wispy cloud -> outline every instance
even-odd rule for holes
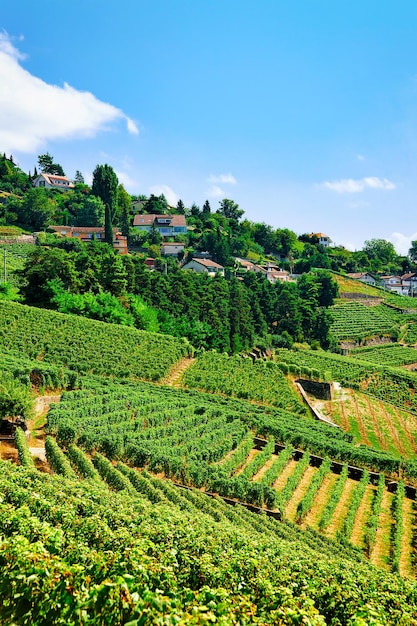
[[[341,193],[358,193],[362,192],[366,189],[373,189],[392,190],[396,187],[393,182],[385,178],[382,179],[377,177],[366,177],[361,179],[344,179],[324,182],[319,186]]]
[[[121,110],[110,104],[98,100],[92,93],[79,91],[65,83],[61,86],[51,85],[26,71],[20,64],[24,57],[15,46],[11,37],[4,30],[0,35],[0,132],[0,144],[4,152],[33,152],[51,140],[93,137],[100,131],[108,130],[110,125],[120,120],[125,120],[129,133],[138,134],[138,129],[135,123]]]
[[[135,180],[127,173],[116,169],[115,172],[117,176],[119,183],[121,183],[127,191],[131,191],[133,194],[133,190],[137,187],[137,181]]]
[[[236,178],[230,173],[229,174],[211,175],[210,176],[207,180],[211,183],[232,184],[236,184],[237,182]]]
[[[408,252],[411,247],[411,242],[417,240],[417,232],[414,233],[408,236],[398,232],[394,232],[389,239],[393,244],[397,252],[401,255],[406,256]]]
[[[365,156],[361,154],[358,154],[357,156],[357,160],[362,161],[366,160],[365,159]]]
[[[206,196],[215,198],[220,197],[224,198],[226,195],[224,191],[219,186],[215,185],[214,185],[206,192]]]
[[[163,193],[167,200],[167,201],[170,206],[176,206],[180,197],[174,192],[172,188],[164,184],[160,185],[156,185],[149,188],[150,194],[154,194],[155,196],[159,196]]]

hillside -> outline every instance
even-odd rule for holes
[[[0,372],[12,372],[23,386],[61,390],[61,401],[50,406],[46,421],[45,462],[33,457],[21,432],[16,440],[20,468],[12,461],[1,461],[1,529],[0,584],[3,600],[0,616],[4,623],[69,624],[237,623],[324,624],[417,624],[415,570],[415,490],[409,486],[417,475],[412,441],[402,457],[397,449],[369,440],[369,446],[360,446],[351,434],[312,419],[278,364],[207,352],[185,366],[182,359],[190,348],[178,339],[0,301]],[[337,375],[348,362],[358,369],[351,383],[379,370],[369,361],[311,351],[278,351],[279,359],[310,374],[334,367]],[[399,377],[402,370],[391,367],[389,375]],[[172,370],[176,387],[170,386],[168,372]],[[411,384],[414,374],[405,372],[405,381]]]

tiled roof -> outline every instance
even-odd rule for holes
[[[81,233],[104,233],[105,230],[104,227],[89,227],[67,226],[60,226],[55,225],[47,227],[55,231],[64,231],[74,233],[72,232]],[[120,230],[116,227],[114,227],[113,230],[114,234]]]
[[[223,266],[211,260],[207,259],[193,258],[192,260],[195,262],[208,268],[215,268],[224,269]]]
[[[181,214],[167,215],[145,214],[139,214],[134,216],[133,226],[151,226],[155,220],[170,220],[168,226],[181,226],[185,227],[186,223],[185,216]]]

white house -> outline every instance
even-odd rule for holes
[[[384,288],[388,290],[396,293],[402,295],[408,295],[408,289],[403,287],[401,276],[392,275],[386,276],[381,276],[381,283]]]
[[[211,276],[219,275],[224,276],[224,267],[217,263],[213,261],[208,259],[204,259],[192,258],[192,260],[183,265],[182,269],[186,270],[188,269],[193,271],[202,273],[203,272],[207,273]]]
[[[353,279],[359,280],[359,281],[372,286],[376,286],[377,285],[377,281],[376,277],[372,274],[368,272],[355,272],[353,273],[348,273],[348,276]]]
[[[180,242],[165,242],[161,244],[161,254],[164,256],[178,256],[178,253],[183,252],[185,247],[185,244]]]
[[[52,174],[46,173],[41,173],[34,179],[32,183],[34,187],[49,188],[55,188],[63,190],[74,189],[74,184],[65,176],[60,176]]]
[[[331,238],[327,235],[323,233],[312,233],[311,232],[310,237],[314,236],[318,238],[320,244],[324,247],[329,247],[332,242]]]

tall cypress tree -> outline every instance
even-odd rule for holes
[[[101,198],[105,206],[105,241],[112,245],[113,243],[113,230],[112,225],[113,217],[115,213],[117,205],[118,179],[116,174],[111,166],[106,164],[104,165],[97,165],[93,173],[92,191],[93,195]]]

